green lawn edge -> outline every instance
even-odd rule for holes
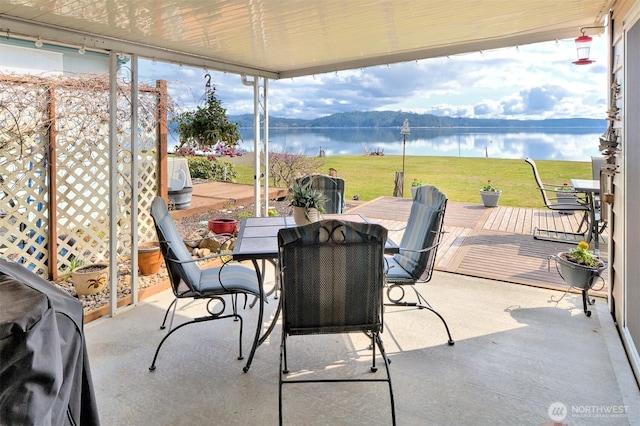
[[[490,178],[492,185],[503,191],[498,205],[518,207],[539,208],[544,207],[541,195],[536,186],[531,168],[523,159],[474,158],[454,157],[406,156],[404,162],[405,177],[404,196],[409,199],[411,183],[415,178],[424,184],[433,185],[445,193],[450,201],[481,204],[479,190]],[[330,168],[337,169],[339,177],[345,179],[345,199],[350,200],[357,195],[360,201],[369,201],[381,196],[393,196],[395,174],[402,171],[402,156],[386,155],[381,156],[350,155],[323,157],[324,165],[316,172],[328,174]],[[592,179],[591,162],[548,160],[535,160],[541,179],[545,183],[561,186],[573,178],[582,179]],[[253,165],[246,162],[233,163],[238,175],[237,183],[254,184],[254,174]]]

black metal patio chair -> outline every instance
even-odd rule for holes
[[[448,325],[442,315],[433,308],[426,299],[417,289],[415,283],[425,283],[431,280],[436,260],[437,251],[444,231],[442,229],[447,201],[446,195],[433,186],[424,185],[417,188],[406,227],[399,248],[399,253],[386,258],[388,269],[386,278],[388,306],[412,306],[430,311],[439,317],[445,327],[448,337],[448,345],[454,344]],[[417,299],[416,303],[405,300],[406,294],[404,288],[407,284],[411,286]]]
[[[282,295],[282,334],[280,358],[279,401],[279,418],[282,425],[282,390],[284,384],[297,383],[356,382],[387,382],[389,390],[392,421],[395,425],[395,407],[388,360],[380,337],[383,327],[384,248],[388,231],[380,225],[331,220],[325,220],[298,227],[281,229],[278,234]],[[337,334],[335,333],[364,332],[371,338],[372,358],[371,372],[376,372],[376,346],[379,350],[386,370],[386,375],[363,378],[361,375],[342,378],[317,378],[306,369],[303,378],[284,379],[289,372],[287,356],[287,338],[294,335]]]
[[[538,189],[542,196],[545,207],[560,214],[573,214],[574,210],[583,212],[577,231],[562,231],[555,229],[544,229],[535,227],[533,231],[533,239],[574,244],[587,238],[590,227],[590,223],[591,207],[584,195],[574,191],[562,191],[564,195],[573,195],[573,198],[558,197],[558,188],[562,188],[565,185],[551,184],[544,184],[540,177],[534,160],[527,158],[524,160],[531,166]]]
[[[237,294],[252,295],[262,299],[259,270],[254,261],[254,268],[223,262],[222,266],[201,269],[195,261],[222,257],[225,254],[218,254],[198,259],[193,259],[179,233],[163,199],[157,196],[151,204],[151,215],[154,222],[175,298],[165,313],[164,325],[169,311],[173,309],[169,329],[157,347],[152,363],[149,369],[153,372],[161,348],[170,335],[186,325],[208,321],[229,318],[239,321],[239,360],[243,359],[242,344],[243,321],[237,310]],[[208,299],[206,307],[207,314],[193,319],[173,327],[173,317],[179,299]],[[256,333],[250,356],[244,371],[247,371],[257,346],[263,317],[263,303],[260,303]],[[225,296],[230,296],[232,313],[225,314],[226,305]]]

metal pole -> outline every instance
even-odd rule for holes
[[[117,113],[117,53],[111,51],[109,59],[109,144],[108,148],[109,152],[109,225],[109,287],[110,291],[109,300],[109,315],[112,317],[116,315],[118,298],[117,291],[118,276],[117,261],[117,250],[118,234],[117,215],[118,207],[117,203],[118,197],[118,187],[117,153],[118,147],[117,122],[118,118]],[[137,202],[137,199],[130,202]]]
[[[403,133],[403,147],[402,166],[402,192],[401,196],[403,197],[404,196],[404,192],[405,172],[405,154],[406,138],[406,134]]]

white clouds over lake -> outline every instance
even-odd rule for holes
[[[594,36],[590,57],[596,60],[595,64],[579,66],[571,64],[576,58],[576,49],[572,39],[410,62],[289,79],[269,81],[269,112],[272,116],[309,119],[341,112],[373,110],[398,110],[454,117],[483,118],[531,119],[580,117],[591,118],[605,118],[607,107],[607,36]],[[191,107],[200,101],[205,89],[205,70],[141,61],[140,78],[146,83],[160,78],[168,81],[170,96],[182,107]],[[253,88],[243,85],[238,75],[210,71],[217,95],[230,115],[253,113]]]

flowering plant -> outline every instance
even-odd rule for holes
[[[560,187],[558,187],[557,186],[556,191],[572,191],[574,190],[572,186],[568,185],[568,183],[562,183],[564,184]]]
[[[578,264],[589,266],[595,266],[597,258],[593,253],[589,251],[589,244],[584,241],[580,241],[576,248],[570,250],[567,259],[568,260]]]
[[[412,182],[411,186],[414,187],[422,186],[422,184],[421,180],[419,180],[415,178],[414,178]]]
[[[485,184],[481,190],[484,191],[495,192],[499,192],[499,190],[495,187],[493,186],[491,182],[492,182],[491,179],[488,179],[486,184]]]

